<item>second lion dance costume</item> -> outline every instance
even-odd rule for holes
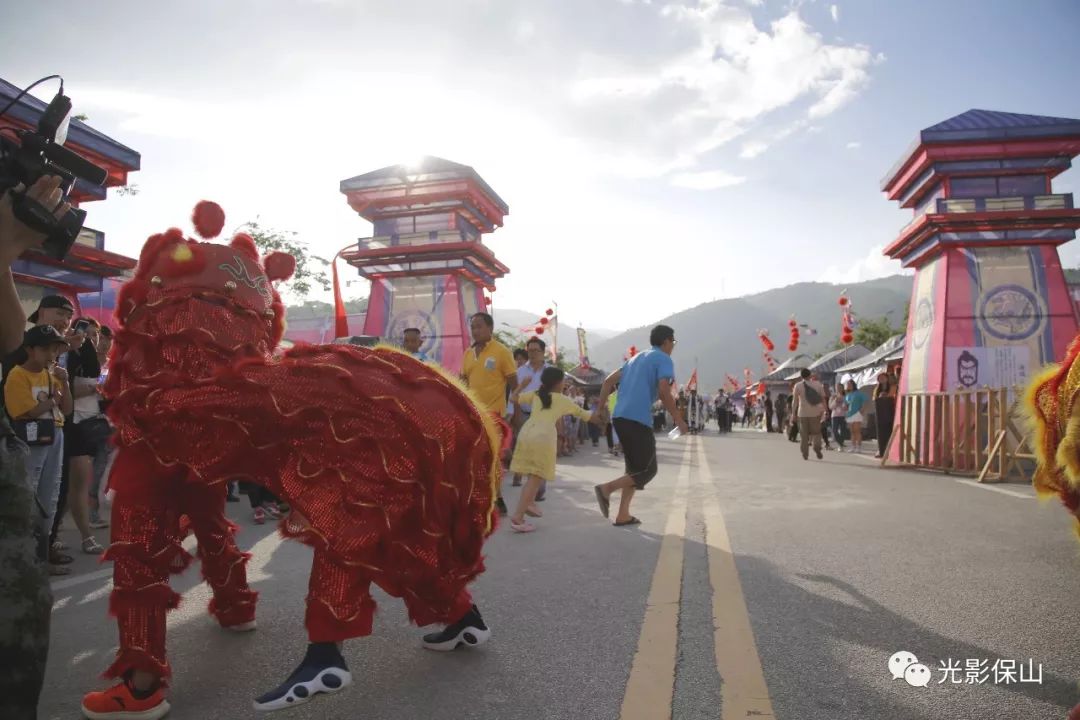
[[[1033,484],[1040,497],[1057,497],[1072,515],[1074,532],[1080,540],[1080,335],[1071,344],[1061,365],[1049,368],[1031,383],[1026,396],[1025,410],[1035,432],[1034,449],[1038,461]],[[1068,720],[1080,720],[1080,703],[1069,712]]]
[[[209,611],[225,629],[253,630],[257,594],[248,587],[245,568],[249,555],[239,551],[224,512],[227,483],[243,479],[266,487],[291,507],[280,531],[314,547],[305,622],[310,642],[304,661],[280,687],[255,701],[256,709],[271,710],[298,705],[318,693],[338,691],[352,681],[337,643],[371,633],[375,605],[369,590],[371,582],[404,601],[416,625],[447,624],[446,630],[423,637],[425,647],[442,650],[483,643],[490,634],[465,587],[483,571],[482,546],[493,530],[504,431],[452,377],[395,349],[341,345],[300,346],[274,357],[284,331],[284,308],[272,284],[294,274],[294,258],[274,252],[261,261],[252,238],[240,233],[227,245],[189,240],[176,228],[147,240],[134,276],[117,299],[117,329],[105,391],[119,449],[109,480],[116,494],[112,512],[112,544],[105,556],[114,562],[114,585],[109,608],[119,624],[120,650],[105,676],[123,680],[107,691],[87,694],[82,709],[89,718],[136,717],[153,720],[169,712],[163,689],[171,673],[166,656],[166,613],[180,602],[168,579],[193,561],[180,544],[189,530],[196,535],[203,574],[214,592]],[[207,240],[221,233],[225,216],[217,204],[202,202],[193,216],[198,234]],[[141,693],[131,678],[137,670],[154,676],[157,685]]]

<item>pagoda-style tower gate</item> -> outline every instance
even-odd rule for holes
[[[415,166],[396,165],[342,181],[340,188],[352,208],[374,225],[373,237],[361,239],[355,248],[344,251],[340,256],[372,283],[363,333],[398,343],[405,328],[418,327],[424,338],[423,351],[450,371],[459,372],[465,350],[472,344],[468,319],[474,313],[487,310],[483,290],[494,291],[496,281],[509,271],[482,242],[482,235],[500,227],[510,208],[471,167],[428,156]]]
[[[1074,238],[1080,219],[1071,194],[1054,194],[1051,179],[1070,167],[1072,158],[1080,153],[1080,120],[972,110],[923,130],[917,141],[881,184],[888,198],[913,211],[914,218],[884,253],[916,269],[900,388],[901,394],[950,391],[975,387],[1016,388],[1044,365],[1060,359],[1077,331],[1077,319],[1056,248]]]

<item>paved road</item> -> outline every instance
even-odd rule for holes
[[[345,645],[355,684],[348,692],[291,711],[293,719],[517,718],[659,720],[778,718],[785,720],[1046,720],[1062,718],[1079,696],[1074,682],[1080,678],[1080,557],[1061,508],[1038,504],[1024,485],[982,487],[937,475],[881,469],[869,459],[829,453],[823,462],[804,462],[783,438],[740,432],[728,437],[706,436],[660,442],[661,475],[635,501],[639,529],[613,528],[596,510],[591,485],[618,474],[619,461],[590,447],[562,464],[537,533],[521,537],[502,527],[488,544],[488,568],[474,592],[496,635],[480,651],[439,654],[422,650],[399,602],[381,595],[374,636]],[[204,612],[208,596],[195,568],[173,582],[185,598],[170,618],[170,653],[176,675],[172,693],[175,720],[253,718],[249,699],[279,682],[300,658],[305,641],[301,622],[309,563],[309,550],[250,522],[244,505],[229,505],[242,528],[238,542],[253,553],[249,576],[261,594],[258,632],[238,637],[219,630]],[[78,699],[96,680],[115,650],[116,628],[105,616],[110,577],[90,559],[80,558],[73,576],[56,582],[53,644],[41,718],[78,718]],[[1042,682],[940,683],[942,661],[961,664],[1012,660],[1042,664]],[[888,657],[898,650],[913,652],[932,672],[929,687],[913,687],[887,673]]]

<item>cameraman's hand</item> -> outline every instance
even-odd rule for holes
[[[41,248],[46,235],[27,226],[14,216],[12,192],[5,192],[0,199],[0,259],[7,265],[17,259],[27,250]],[[60,188],[62,180],[59,176],[50,175],[39,178],[26,192],[27,196],[47,208],[54,208],[54,216],[60,218],[70,210],[70,203],[61,201],[63,194]],[[21,184],[15,188],[16,192],[23,189]]]

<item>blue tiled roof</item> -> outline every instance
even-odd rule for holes
[[[141,158],[140,154],[79,120],[71,119],[69,128],[67,144],[75,144],[98,153],[131,171],[140,170]],[[6,114],[34,127],[48,104],[26,93]],[[6,107],[22,90],[0,78],[0,109]],[[72,101],[77,104],[77,97]],[[76,105],[75,113],[79,112]]]
[[[934,143],[984,139],[988,140],[1080,135],[1080,120],[1055,117],[973,109],[922,130],[920,137],[923,143]]]

